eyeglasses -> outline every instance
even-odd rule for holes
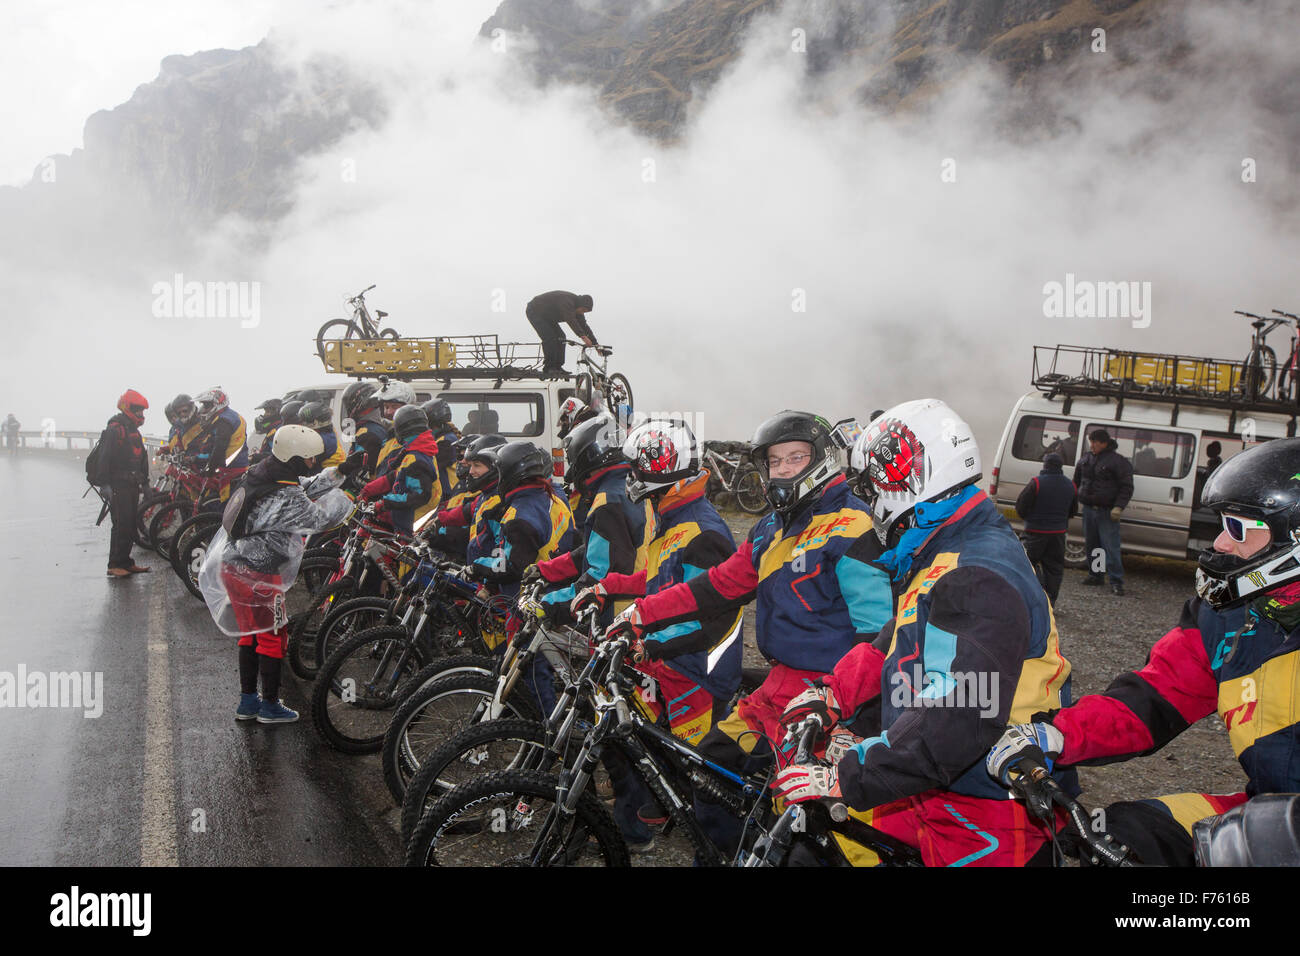
[[[1245,543],[1247,530],[1258,529],[1268,530],[1269,526],[1266,522],[1259,520],[1239,517],[1227,514],[1222,514],[1222,524],[1224,529],[1233,540],[1239,543]]]
[[[767,462],[768,472],[778,470],[783,464],[787,464],[794,468],[800,468],[810,461],[812,456],[810,453],[800,452],[783,457],[768,457]]]

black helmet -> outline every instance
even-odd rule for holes
[[[826,484],[842,472],[831,437],[833,428],[825,418],[808,412],[784,410],[760,424],[753,438],[752,459],[764,480],[767,499],[777,513],[786,519],[802,504],[812,501]],[[812,446],[812,457],[797,474],[790,478],[772,479],[769,473],[767,453],[771,446],[792,441],[806,442]]]
[[[272,398],[264,401],[255,408],[264,413],[255,416],[254,425],[256,431],[265,434],[272,428],[280,424],[280,415],[282,404],[281,400],[277,398]]]
[[[529,442],[515,441],[501,446],[497,451],[497,464],[499,475],[499,493],[504,495],[514,490],[529,480],[549,477],[552,470],[552,460],[551,455]]]
[[[178,419],[181,423],[186,424],[193,420],[197,410],[194,401],[188,394],[180,393],[172,400],[171,405]],[[184,411],[188,408],[188,414]]]
[[[312,389],[305,389],[297,392],[294,396],[296,400],[306,403],[319,402],[328,404],[332,397],[332,393],[326,390]]]
[[[1206,549],[1199,557],[1196,584],[1198,595],[1217,610],[1232,608],[1280,585],[1300,579],[1300,437],[1272,440],[1234,456],[1211,474],[1202,493],[1202,505],[1219,514],[1225,513],[1266,523],[1271,535],[1271,545],[1247,558]]]
[[[424,403],[420,406],[425,413],[431,429],[439,425],[451,423],[453,417],[450,405],[444,399],[436,398]]]
[[[401,442],[406,443],[428,430],[428,421],[423,411],[419,406],[411,405],[405,405],[397,410],[393,419],[395,437]]]
[[[301,424],[300,414],[304,404],[300,401],[296,400],[285,401],[280,410],[281,425],[297,424]]]
[[[467,488],[475,492],[489,490],[497,484],[499,476],[498,467],[498,450],[507,443],[501,435],[490,434],[480,436],[470,445],[465,454],[464,460],[467,464],[476,461],[487,465],[489,470],[477,478],[467,478]]]
[[[376,398],[377,388],[372,382],[356,382],[347,386],[342,394],[341,402],[344,413],[347,417],[358,419],[365,411],[378,407],[378,402]]]
[[[313,401],[302,405],[298,413],[299,422],[308,427],[317,430],[328,427],[332,424],[332,414],[327,404],[319,401]]]
[[[583,422],[572,430],[564,439],[565,456],[568,465],[564,478],[565,483],[576,487],[602,467],[625,462],[622,448],[624,437],[616,420],[606,413]]]

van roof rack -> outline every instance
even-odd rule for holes
[[[501,342],[496,334],[371,340],[349,339],[325,340],[320,358],[327,372],[347,375],[358,380],[383,376],[397,380],[424,378],[442,379],[448,382],[455,380],[495,380],[498,386],[505,380],[545,379],[552,376],[542,375],[543,357],[541,343]]]
[[[1300,404],[1296,399],[1247,395],[1242,383],[1243,369],[1242,361],[1097,347],[1060,345],[1035,346],[1031,384],[1049,398],[1064,396],[1066,413],[1074,397],[1114,398],[1117,402],[1116,419],[1121,417],[1125,400],[1171,404],[1171,425],[1176,425],[1179,409],[1184,406],[1210,407],[1230,412],[1234,421],[1237,413],[1265,412],[1289,416],[1293,431]]]

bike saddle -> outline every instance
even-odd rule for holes
[[[388,315],[387,312],[380,310],[376,310],[376,316],[382,319]]]
[[[1199,866],[1300,866],[1300,794],[1274,794],[1262,794],[1221,815],[1198,821],[1193,828],[1196,861]]]

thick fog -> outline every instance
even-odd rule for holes
[[[1242,357],[1249,328],[1232,310],[1297,309],[1294,135],[1267,106],[1294,101],[1296,56],[1288,44],[1298,5],[1169,5],[1176,24],[1150,34],[1109,34],[1106,53],[1086,51],[1044,91],[1008,87],[980,62],[961,64],[931,98],[892,115],[861,105],[852,93],[862,64],[849,61],[810,81],[807,55],[791,49],[802,6],[753,21],[742,54],[707,96],[697,97],[679,143],[665,147],[610,118],[591,89],[534,86],[519,60],[527,37],[478,38],[495,0],[433,4],[413,1],[272,7],[270,40],[286,64],[332,53],[384,93],[386,119],[298,165],[294,211],[270,227],[230,220],[189,243],[125,214],[89,236],[79,235],[80,197],[57,247],[25,248],[11,221],[0,273],[5,346],[0,363],[0,416],[12,409],[28,428],[51,416],[66,428],[99,428],[124,386],[145,392],[156,412],[144,431],[165,432],[160,409],[173,394],[221,383],[246,418],[260,399],[325,379],[311,341],[320,322],[343,315],[342,298],[376,282],[367,299],[406,335],[495,331],[509,339],[534,340],[522,310],[530,296],[556,287],[594,295],[591,325],[633,383],[640,408],[702,413],[710,437],[747,437],[758,420],[781,407],[807,408],[837,418],[927,395],[945,398],[974,424],[989,457],[1012,402],[1028,388],[1030,345],[1063,342]],[[155,284],[186,280],[257,283],[257,319],[157,317]],[[1044,286],[1076,280],[1139,283],[1144,314],[1120,318],[1046,317]],[[1175,69],[1157,39],[1176,34],[1184,40]],[[102,32],[106,46],[133,26],[125,21]],[[59,150],[81,145],[70,128]]]

